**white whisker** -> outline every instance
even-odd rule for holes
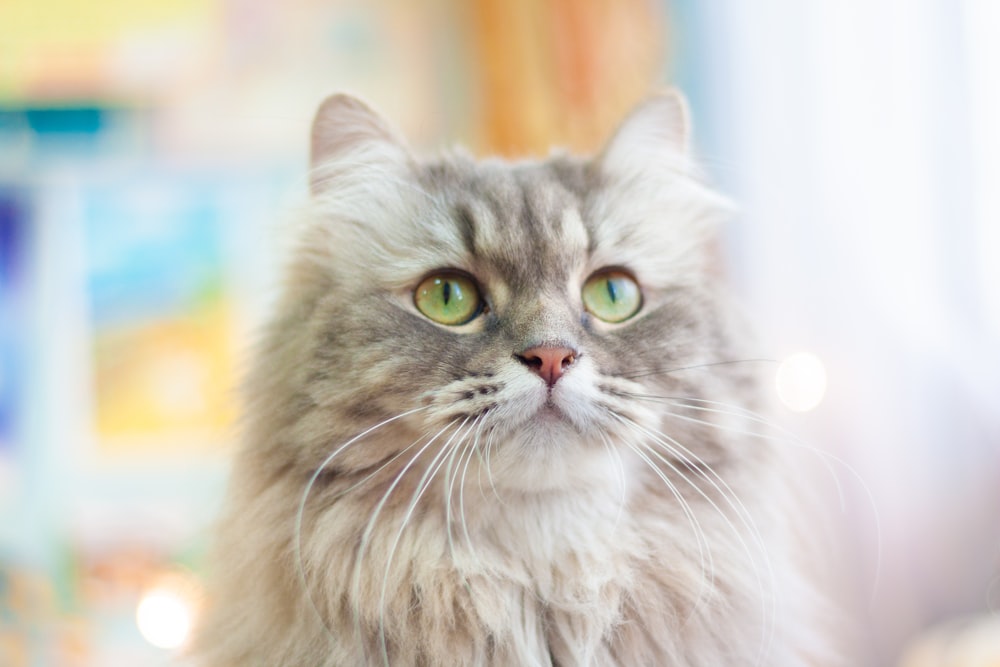
[[[491,429],[487,435],[486,445],[484,449],[483,457],[485,460],[485,466],[487,474],[487,478],[496,500],[502,505],[507,505],[498,492],[493,475],[491,462],[493,457],[492,454],[495,443],[496,430]]]
[[[466,417],[433,458],[420,480],[413,494],[387,556],[380,597],[379,608],[380,615],[378,624],[380,649],[384,664],[389,667],[388,648],[385,633],[384,615],[389,576],[393,559],[406,528],[412,518],[415,509],[424,493],[445,462],[462,430],[470,419]],[[453,420],[445,428],[449,427],[458,420]]]
[[[468,452],[462,474],[459,490],[459,516],[468,548],[470,553],[477,563],[481,563],[469,532],[466,512],[465,507],[465,490],[467,473],[474,454],[477,454],[479,449],[479,441],[481,434],[482,421],[480,416],[474,424],[475,432],[472,441],[466,448]]]
[[[750,561],[754,566],[753,570],[761,597],[763,627],[760,653],[756,664],[762,664],[773,639],[776,603],[773,592],[774,574],[772,566],[761,536],[745,507],[736,497],[731,488],[723,482],[728,492],[724,492],[722,488],[698,466],[677,449],[680,445],[673,439],[654,432],[630,420],[626,420],[635,429],[644,434],[687,465],[700,472],[702,477],[720,494],[739,517],[760,550],[771,587],[769,595],[759,574],[753,554],[742,535],[730,518],[701,487],[696,484],[673,463],[646,443],[642,445],[662,463],[682,479],[716,511],[732,532]],[[769,596],[771,602],[771,614],[768,613],[767,602]],[[701,461],[710,471],[710,466]]]
[[[306,504],[309,496],[316,482],[323,471],[334,459],[349,447],[371,433],[395,421],[427,409],[426,407],[418,407],[387,419],[363,431],[342,444],[324,459],[311,476],[304,490],[296,512],[294,531],[294,555],[299,581],[311,608],[320,622],[326,634],[333,639],[333,635],[318,607],[309,587],[302,557],[302,526]]]
[[[786,429],[755,412],[746,408],[717,401],[692,397],[672,397],[636,396],[636,398],[669,402],[678,407],[726,416],[740,417],[752,422],[775,430],[781,436],[751,431],[675,413],[664,413],[676,418],[751,437],[755,437],[810,453],[817,457],[829,474],[836,488],[842,512],[846,510],[846,495],[839,477],[832,466],[836,465],[840,467],[856,480],[865,494],[871,512],[876,534],[876,554],[871,595],[868,604],[874,605],[878,590],[882,565],[882,539],[881,518],[873,492],[860,473],[850,463],[828,451],[809,445]],[[698,402],[704,405],[691,405]]]
[[[602,431],[600,435],[604,448],[616,459],[619,477],[619,481],[621,492],[619,499],[619,505],[612,533],[613,535],[617,530],[624,512],[627,501],[627,479],[622,458],[620,453],[616,448],[612,446],[608,437]]]
[[[715,562],[711,544],[691,506],[673,483],[645,452],[656,454],[646,445],[625,443],[647,464],[668,488],[677,501],[692,527],[698,547],[700,566],[702,573],[698,596],[686,622],[690,621],[701,607],[707,600],[709,593],[714,587],[716,579]]]
[[[445,516],[445,527],[447,544],[453,563],[457,560],[452,528],[452,498],[456,476],[454,470],[456,460],[462,450],[461,445],[464,441],[464,433],[454,445],[450,446],[451,440],[449,440],[450,451],[442,462],[444,464],[443,497]],[[466,425],[464,421],[459,429]]]
[[[695,606],[696,610],[704,597],[704,588],[714,586],[715,576],[715,566],[710,544],[697,518],[689,504],[674,484],[654,462],[645,454],[643,450],[654,452],[642,443],[633,443],[627,440],[623,443],[630,448],[659,478],[678,502],[684,514],[692,528],[698,548],[703,580],[707,582],[699,593],[698,602]],[[623,424],[634,430],[638,425],[618,415],[613,415],[617,418],[621,419]]]
[[[355,561],[354,572],[352,578],[352,587],[353,597],[355,601],[360,598],[361,565],[364,559],[364,555],[370,542],[378,517],[393,492],[409,470],[422,455],[454,422],[450,422],[441,429],[425,444],[417,452],[405,465],[392,481],[373,511],[363,532]],[[361,613],[359,609],[354,609],[355,630],[360,640],[361,630]],[[364,642],[359,642],[359,645],[364,646]],[[383,611],[380,607],[380,616]]]

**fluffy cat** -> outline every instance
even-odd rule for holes
[[[391,665],[558,665],[789,666],[814,664],[815,601],[805,577],[791,519],[800,509],[772,441],[754,435],[759,390],[745,342],[707,260],[715,223],[726,214],[726,201],[703,184],[690,156],[686,102],[670,90],[638,106],[595,158],[554,155],[543,161],[476,161],[459,152],[428,160],[416,158],[389,125],[355,98],[337,94],[324,102],[313,123],[311,201],[282,297],[248,381],[244,434],[222,519],[210,600],[195,652],[207,667]]]

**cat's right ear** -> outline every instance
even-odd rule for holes
[[[320,194],[326,190],[330,181],[335,177],[336,170],[328,169],[332,165],[346,160],[356,165],[398,166],[408,162],[409,153],[399,133],[377,113],[358,99],[347,94],[339,93],[330,96],[321,103],[312,124],[310,152],[310,189],[314,195]]]

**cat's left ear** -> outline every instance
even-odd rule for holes
[[[313,121],[310,147],[311,189],[314,195],[325,191],[328,182],[336,175],[328,168],[339,161],[348,160],[355,166],[372,165],[383,167],[400,167],[409,161],[409,152],[404,141],[394,127],[362,101],[350,95],[339,93],[326,98],[321,104]]]
[[[690,137],[690,113],[687,101],[683,94],[675,88],[668,88],[639,104],[625,119],[605,147],[599,160],[604,170],[613,173],[625,173],[644,169],[652,164],[671,164],[676,167],[689,164],[691,154]]]

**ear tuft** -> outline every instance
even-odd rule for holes
[[[408,154],[405,144],[396,130],[379,115],[363,102],[350,95],[339,93],[327,97],[321,104],[313,121],[310,148],[310,166],[313,173],[311,187],[314,193],[323,190],[322,168],[345,155],[356,153],[366,161],[386,161],[401,163],[406,161]]]
[[[627,116],[606,146],[601,156],[600,161],[605,170],[611,172],[627,172],[648,167],[651,163],[685,165],[690,160],[690,111],[684,95],[677,88],[670,88],[647,99],[641,103]]]

